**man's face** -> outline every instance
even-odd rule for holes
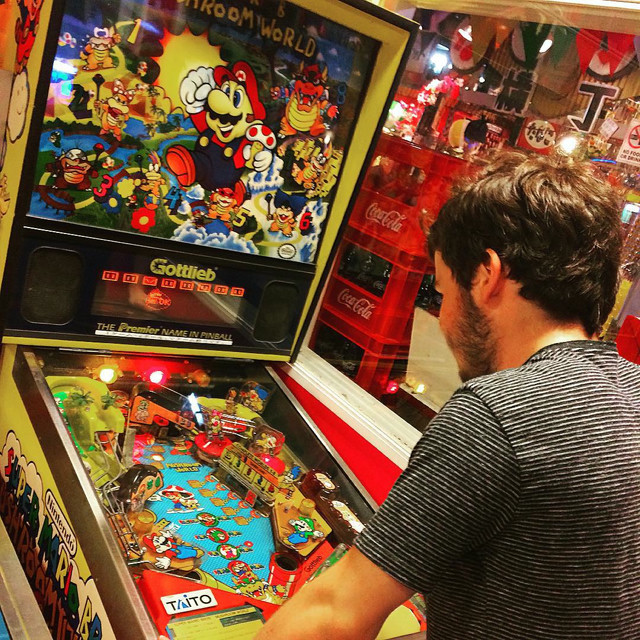
[[[463,382],[478,376],[494,372],[496,345],[489,320],[474,302],[470,292],[461,287],[455,279],[451,270],[442,259],[440,252],[436,252],[434,257],[436,277],[435,286],[442,296],[439,321],[441,329],[458,365],[460,378]]]

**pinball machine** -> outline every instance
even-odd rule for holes
[[[4,326],[0,379],[0,513],[54,638],[248,638],[296,590],[340,557],[373,512],[373,501],[269,366],[294,357],[377,130],[417,25],[365,2],[139,0],[69,0],[19,15],[16,30],[41,57],[15,70],[27,87],[20,146],[11,136],[3,166],[16,190],[1,230],[7,249],[0,305]],[[381,637],[390,638],[425,627],[420,601],[411,601],[393,614]]]

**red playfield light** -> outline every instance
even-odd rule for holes
[[[168,377],[168,370],[165,368],[157,366],[148,369],[145,373],[145,378],[153,384],[159,385],[163,385],[167,381]]]
[[[394,394],[398,392],[399,388],[399,384],[394,380],[389,380],[387,384],[386,391],[387,394]]]

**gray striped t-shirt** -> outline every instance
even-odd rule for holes
[[[414,449],[410,462],[376,515],[355,542],[360,551],[402,583],[426,595],[428,610],[427,637],[431,640],[640,640],[640,368],[618,357],[613,344],[590,341],[559,343],[542,349],[520,367],[477,378],[465,383],[442,409]]]

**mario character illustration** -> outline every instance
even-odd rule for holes
[[[91,71],[114,68],[115,64],[110,50],[121,41],[121,36],[115,31],[113,27],[107,28],[102,28],[96,27],[92,36],[79,57],[87,62],[82,68],[85,71]]]
[[[72,148],[59,157],[57,157],[55,162],[47,164],[46,168],[51,174],[54,179],[54,188],[62,189],[91,190],[91,184],[90,178],[94,178],[98,176],[98,172],[89,161],[85,152],[78,148]]]
[[[196,518],[200,523],[207,527],[214,527],[217,525],[220,518],[208,512],[204,512],[197,515]]]
[[[251,568],[246,562],[236,560],[229,563],[228,568],[232,575],[232,580],[238,592],[246,596],[258,599],[263,599],[266,595],[265,584]]]
[[[230,544],[220,544],[217,550],[220,556],[226,559],[231,560],[235,560],[240,554],[238,548]]]
[[[296,218],[302,211],[306,204],[306,199],[298,195],[290,195],[280,190],[277,191],[273,200],[275,208],[275,212],[271,211],[271,198],[268,201],[269,212],[267,216],[268,220],[272,221],[268,231],[275,233],[281,233],[287,237],[291,237],[296,228],[297,224]]]
[[[260,413],[264,410],[265,404],[269,396],[269,391],[256,382],[249,382],[244,384],[240,392],[240,403],[256,413]]]
[[[164,530],[154,534],[143,537],[143,543],[147,550],[156,556],[154,564],[159,569],[166,570],[172,567],[185,569],[191,564],[190,568],[194,568],[198,557],[202,554],[201,550],[191,546],[183,544],[179,544],[177,540],[169,531]],[[183,566],[177,566],[179,564]]]
[[[301,63],[296,75],[292,92],[285,108],[285,112],[281,122],[280,135],[284,137],[304,133],[314,136],[321,136],[326,130],[324,116],[334,119],[338,114],[337,106],[330,104],[327,98],[328,91],[326,86],[327,70],[326,66],[321,70],[318,64],[305,65]]]
[[[184,489],[176,485],[170,485],[160,492],[161,496],[173,502],[173,508],[167,511],[171,513],[189,512],[197,510],[202,510],[193,493]]]
[[[320,539],[324,537],[324,533],[322,531],[316,530],[312,519],[307,517],[302,517],[296,520],[294,519],[289,520],[289,525],[293,527],[294,531],[287,538],[287,542],[292,545],[298,545],[307,543],[311,539]]]
[[[166,153],[166,165],[176,177],[180,186],[186,187],[197,182],[207,190],[214,191],[222,187],[229,187],[235,192],[245,187],[239,181],[245,167],[260,173],[271,165],[276,139],[274,134],[262,121],[266,116],[265,108],[258,95],[258,87],[255,75],[248,63],[240,61],[229,67],[220,65],[214,68],[201,66],[190,71],[180,84],[180,97],[199,135],[193,152],[182,145],[171,146]]]
[[[101,125],[100,136],[110,132],[119,142],[122,137],[122,132],[126,122],[129,118],[129,106],[135,95],[135,89],[125,90],[124,86],[120,80],[116,79],[113,86],[113,95],[106,100],[95,100],[94,107],[100,114],[100,123]]]
[[[20,74],[25,68],[29,59],[35,40],[43,0],[22,0],[17,3],[20,14],[15,25],[15,40],[17,45],[15,63],[15,73]]]

